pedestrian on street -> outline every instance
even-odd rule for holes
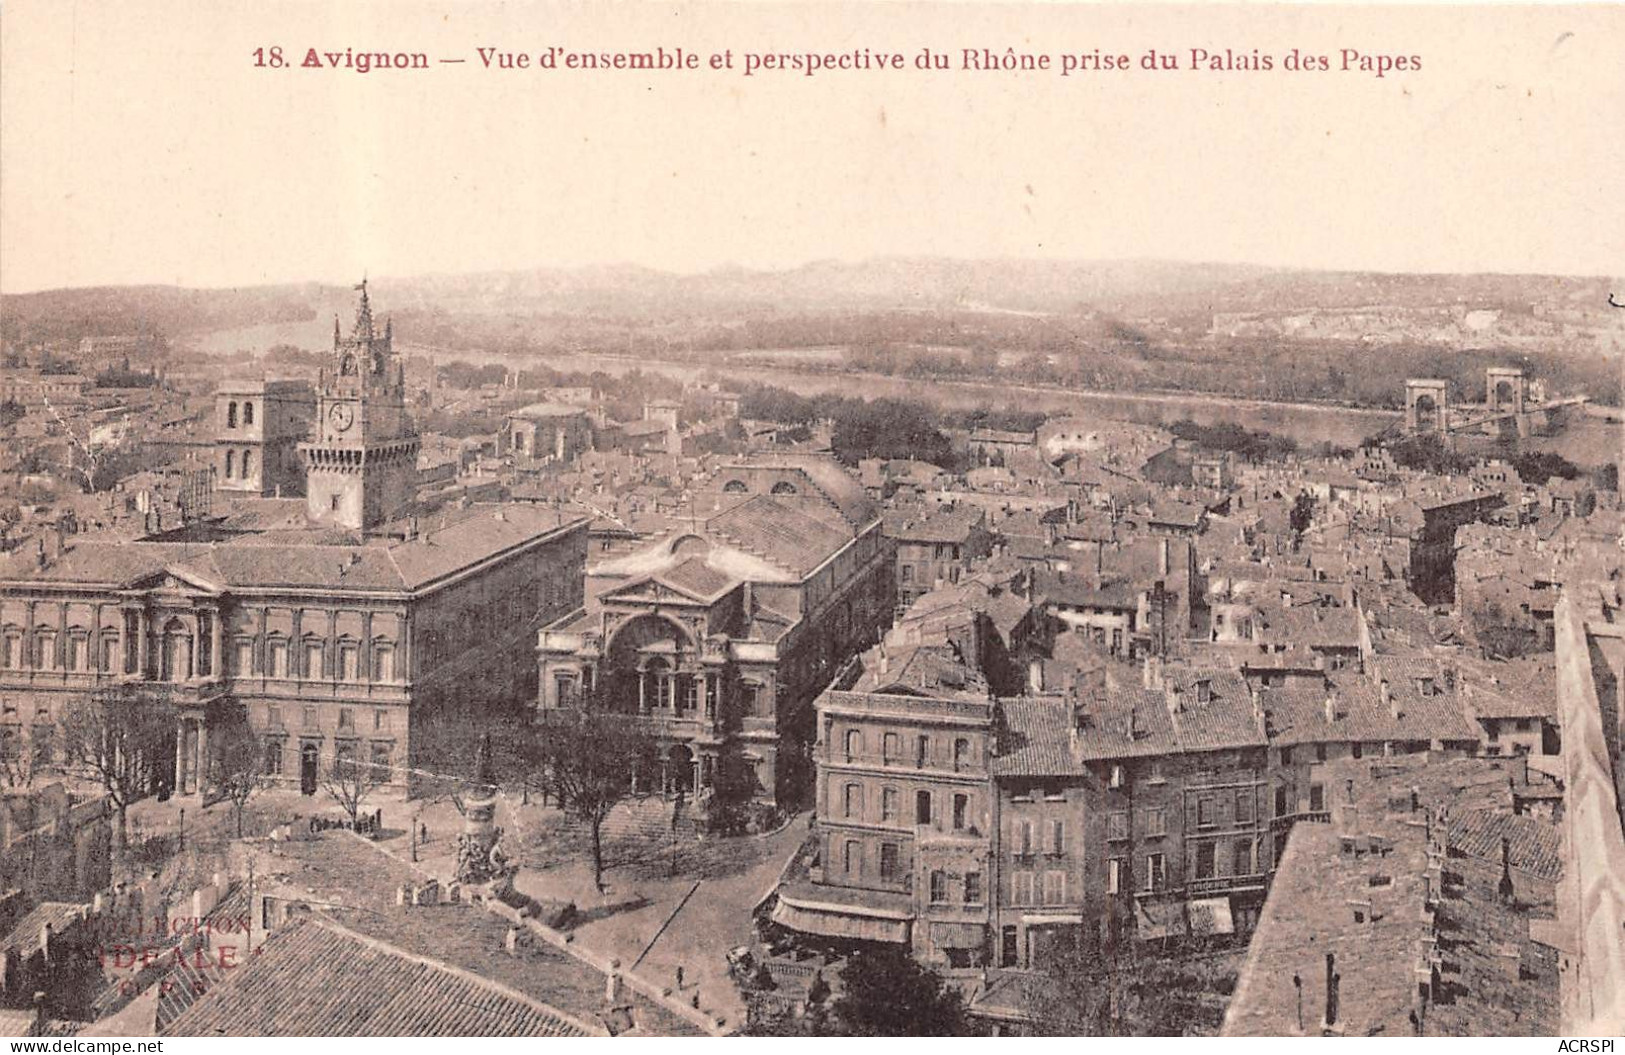
[[[675,970],[676,989],[681,990],[684,984],[684,966],[678,965]]]

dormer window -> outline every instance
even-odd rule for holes
[[[1203,678],[1196,681],[1195,686],[1196,701],[1200,705],[1204,705],[1211,702],[1212,697],[1211,680]]]

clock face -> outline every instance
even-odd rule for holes
[[[329,415],[331,423],[336,430],[341,432],[346,430],[353,424],[354,414],[352,406],[346,403],[338,403],[332,406]]]

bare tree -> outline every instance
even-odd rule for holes
[[[602,824],[616,804],[633,795],[633,772],[643,759],[654,756],[658,745],[646,727],[630,712],[624,692],[617,692],[607,676],[595,688],[581,695],[576,706],[547,710],[533,729],[530,754],[533,771],[559,794],[564,812],[585,825],[591,835],[595,886],[603,892]]]
[[[167,750],[176,722],[174,707],[162,697],[148,692],[112,689],[81,698],[65,707],[59,722],[64,762],[83,769],[102,786],[118,816],[117,843],[122,851],[128,836],[127,811],[130,804],[145,795],[153,784],[153,770]]]
[[[385,777],[372,763],[362,762],[347,754],[342,755],[336,754],[326,776],[323,780],[323,788],[348,816],[351,828],[356,829],[362,805],[373,790],[385,781]]]
[[[213,730],[210,742],[209,780],[214,789],[232,804],[237,838],[243,837],[243,816],[251,799],[270,784],[270,778],[265,772],[263,744],[247,724],[246,715],[239,713]]]

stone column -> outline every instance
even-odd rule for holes
[[[198,733],[197,737],[196,760],[196,789],[200,795],[204,790],[205,783],[208,778],[208,765],[209,761],[207,724],[206,717],[201,717],[196,720]]]
[[[186,744],[188,719],[182,718],[178,720],[175,765],[174,786],[173,790],[175,794],[183,794],[186,789]]]
[[[224,658],[222,654],[223,637],[222,616],[218,606],[211,612],[211,638],[210,671],[212,675],[219,677],[224,674]]]
[[[147,609],[144,605],[138,612],[137,672],[140,678],[144,680],[149,676],[150,668],[150,617]]]
[[[648,677],[647,672],[639,670],[638,675],[639,697],[639,713],[646,716],[649,712],[649,707],[647,699],[647,685]]]
[[[117,669],[111,673],[120,675],[128,673],[130,664],[128,621],[130,610],[122,606],[118,609],[119,617],[119,651]]]

